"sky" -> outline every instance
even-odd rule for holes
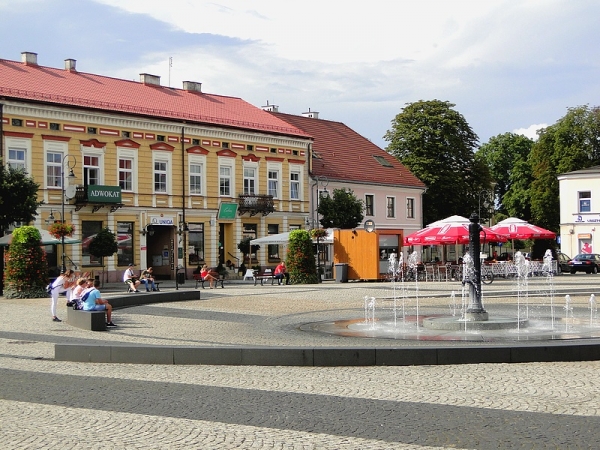
[[[348,2],[339,0],[305,0],[297,3],[279,0],[29,0],[0,0],[0,59],[20,60],[22,51],[36,52],[39,65],[62,68],[66,58],[76,59],[79,71],[138,81],[140,72],[161,76],[161,84],[181,88],[183,81],[200,81],[204,92],[241,98],[256,106],[277,105],[282,113],[319,112],[319,118],[342,122],[384,149],[387,144],[383,137],[395,116],[410,102],[437,99],[452,102],[484,144],[495,135],[513,131],[535,139],[537,130],[552,124],[565,115],[569,107],[600,105],[600,3],[596,0],[378,0]]]

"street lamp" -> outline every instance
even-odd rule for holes
[[[76,178],[73,170],[77,163],[75,156],[66,154],[68,155],[63,156],[61,169],[62,205],[62,211],[61,218],[64,224],[65,220],[65,166],[69,171],[68,178],[70,181]],[[62,273],[66,273],[66,265],[65,261],[66,257],[65,248],[65,238],[64,233],[61,237],[62,251]]]
[[[479,206],[478,210],[479,218],[479,223],[481,223],[481,213],[482,195],[484,199],[484,206],[489,213],[488,205],[489,206],[488,202],[491,198],[491,204],[493,205],[494,198],[494,194],[493,185],[491,190],[483,190],[479,192]],[[491,251],[490,244],[488,241],[488,251]]]
[[[329,182],[328,178],[325,176],[317,176],[313,185],[313,189],[316,185],[317,189],[316,207],[315,212],[316,219],[317,220],[313,219],[313,227],[320,228],[318,206],[319,208],[319,200],[321,195],[319,187],[322,186],[324,193],[324,195],[329,196],[327,189]],[[317,270],[318,280],[319,284],[322,281],[321,276],[320,251],[320,238],[321,237],[317,236]]]

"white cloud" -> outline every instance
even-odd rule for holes
[[[512,131],[514,133],[523,135],[533,140],[537,140],[538,138],[537,131],[542,129],[548,127],[548,124],[543,123],[541,124],[533,124],[526,128],[519,128]]]

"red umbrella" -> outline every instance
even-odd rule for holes
[[[467,244],[469,241],[469,223],[458,223],[454,222],[448,223],[444,223],[444,221],[439,221],[427,227],[412,234],[404,239],[404,245],[424,245],[447,244]],[[480,234],[480,242],[506,242],[508,238],[486,227],[482,227]]]
[[[512,217],[506,219],[491,227],[491,229],[497,233],[507,236],[510,239],[517,239],[521,240],[528,239],[554,239],[557,235],[553,232],[529,223],[521,219]]]

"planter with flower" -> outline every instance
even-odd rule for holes
[[[62,223],[56,222],[50,226],[48,230],[51,235],[59,240],[63,237],[70,237],[74,234],[75,229],[74,225],[69,223]]]
[[[311,237],[314,239],[322,239],[327,237],[327,230],[323,228],[318,228],[311,230]]]

